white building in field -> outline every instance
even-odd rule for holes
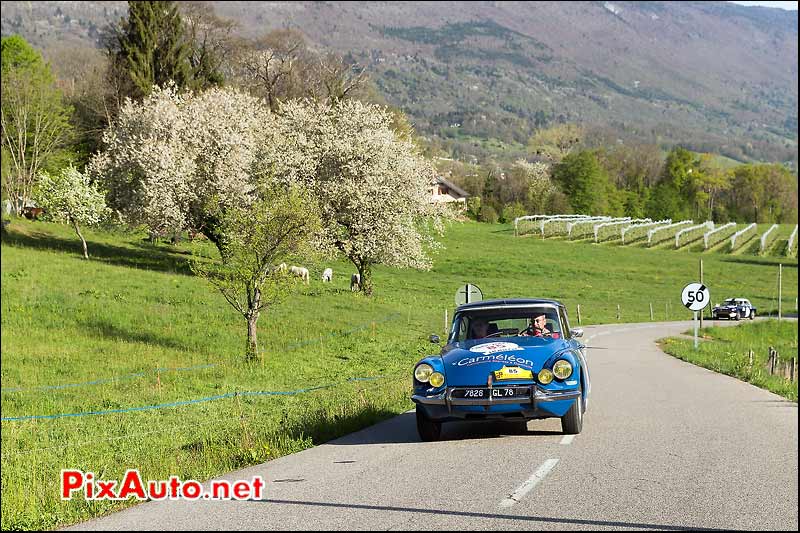
[[[430,201],[436,203],[451,203],[456,202],[466,209],[466,199],[470,196],[467,192],[450,181],[438,175],[431,183],[431,194]]]

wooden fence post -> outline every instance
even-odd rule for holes
[[[797,378],[797,364],[798,366],[797,358],[792,357],[791,372],[791,381],[794,382]]]
[[[581,313],[580,304],[577,304],[577,316],[578,324],[581,325]]]
[[[774,375],[780,372],[780,357],[778,351],[774,349],[771,345],[769,348],[769,367],[770,375]]]
[[[767,370],[769,371],[770,375],[772,374],[773,360],[773,350],[771,346],[769,348],[769,352],[767,366]]]
[[[653,321],[654,321],[654,317],[652,301],[649,305],[650,315],[650,320]]]
[[[620,306],[621,305],[617,304],[617,320],[619,321],[621,317]]]
[[[751,369],[753,364],[753,359],[754,353],[752,349],[750,350],[749,351],[749,360],[748,365]]]

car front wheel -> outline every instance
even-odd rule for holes
[[[750,315],[750,320],[754,320],[756,315],[756,312],[751,310]]]
[[[563,433],[569,435],[575,435],[580,434],[582,430],[583,414],[583,402],[582,397],[578,397],[565,415],[561,419]],[[579,391],[582,391],[579,386]]]
[[[416,412],[416,420],[418,433],[422,441],[427,442],[437,441],[440,440],[442,423],[428,419],[421,408],[417,405]]]

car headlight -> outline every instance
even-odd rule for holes
[[[553,369],[553,373],[555,377],[562,380],[568,378],[572,373],[572,366],[567,360],[561,359],[554,364]]]
[[[543,384],[549,384],[553,379],[553,374],[550,370],[545,368],[541,370],[538,374],[538,381]]]
[[[435,387],[439,387],[443,385],[445,381],[444,377],[441,373],[437,372],[433,372],[429,377],[429,382],[431,386]]]
[[[424,363],[417,366],[414,371],[414,376],[417,381],[424,383],[428,382],[429,379],[433,373],[433,368],[429,365]]]

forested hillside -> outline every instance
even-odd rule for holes
[[[444,154],[467,160],[524,155],[524,144],[535,129],[566,121],[587,125],[596,139],[646,142],[668,147],[678,144],[697,151],[714,152],[742,161],[797,161],[797,11],[745,7],[725,2],[250,2],[212,2],[218,15],[237,22],[236,34],[253,39],[277,28],[296,28],[319,49],[334,50],[366,68],[382,98],[408,113],[416,127]],[[97,46],[103,26],[125,14],[125,2],[3,2],[2,34],[18,33],[48,53],[55,47]]]

